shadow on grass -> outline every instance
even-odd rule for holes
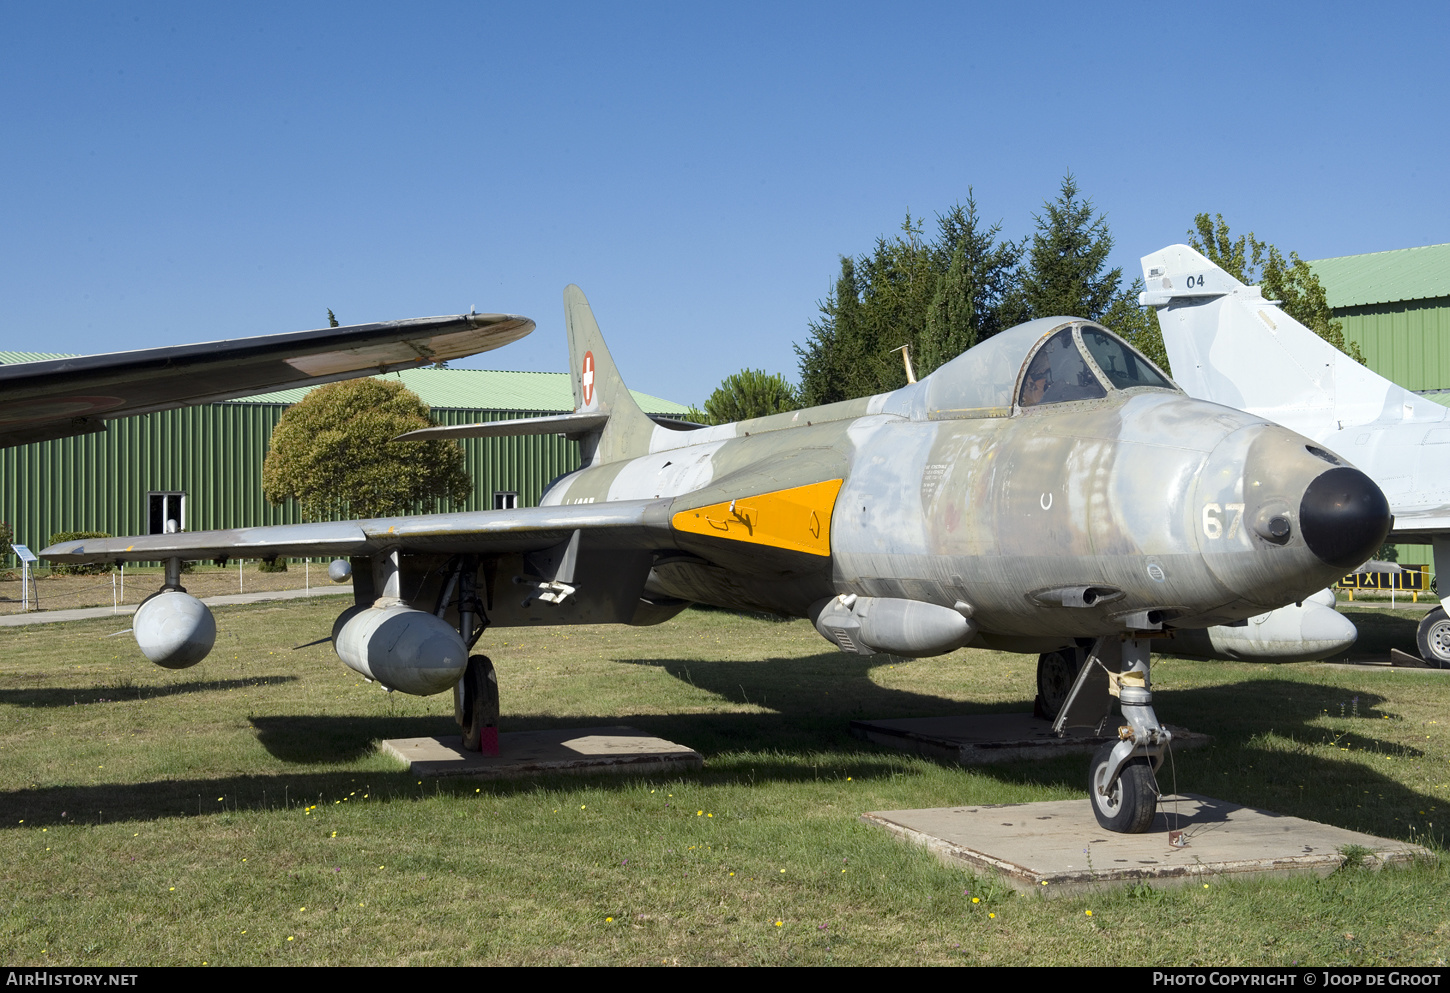
[[[1424,753],[1383,733],[1395,716],[1380,695],[1280,677],[1267,666],[1262,677],[1216,686],[1158,690],[1156,702],[1161,719],[1214,736],[1211,748],[1178,752],[1159,776],[1163,786],[1375,834],[1399,838],[1443,837],[1439,799],[1381,774],[1356,756],[1373,752],[1407,763],[1424,762]],[[505,696],[503,731],[626,725],[690,746],[706,757],[706,770],[681,777],[703,785],[793,782],[850,777],[860,782],[912,773],[924,760],[864,743],[849,734],[850,720],[958,714],[1031,711],[1031,700],[979,705],[877,685],[868,674],[885,660],[831,653],[743,662],[631,658],[622,664],[659,667],[675,678],[733,703],[768,708],[770,712],[573,715],[510,714]],[[475,790],[502,796],[543,789],[628,788],[639,776],[542,777],[510,782],[423,780],[404,772],[300,769],[271,775],[107,785],[40,787],[0,793],[0,808],[31,825],[76,820],[148,819],[214,813],[226,807],[248,810],[337,800],[362,783],[384,801]],[[456,726],[445,716],[410,717],[330,715],[252,716],[260,744],[274,757],[295,765],[349,764],[369,757],[379,739],[457,734]],[[1075,789],[1086,780],[1086,762],[1076,756],[978,767],[960,773],[1011,785]],[[69,705],[83,691],[13,690],[0,699],[43,706]],[[156,695],[255,685],[248,680],[187,683],[155,689]],[[1324,748],[1331,743],[1342,758],[1326,758]],[[280,683],[293,678],[269,676],[258,679]]]
[[[1266,677],[1217,686],[1159,691],[1156,703],[1161,719],[1213,736],[1210,748],[1177,752],[1160,775],[1162,786],[1395,838],[1442,834],[1439,799],[1383,775],[1356,757],[1375,753],[1408,763],[1423,763],[1426,753],[1383,732],[1397,715],[1385,711],[1385,697],[1334,686],[1280,678],[1266,668]],[[1032,701],[979,705],[882,687],[869,680],[869,671],[882,661],[830,653],[804,658],[757,661],[629,660],[628,664],[660,666],[677,678],[736,703],[771,707],[772,713],[537,715],[504,713],[503,731],[627,725],[694,748],[707,759],[706,770],[693,776],[704,783],[802,781],[840,773],[861,781],[900,774],[916,758],[870,745],[850,735],[850,720],[917,716],[1030,711]],[[348,761],[364,756],[380,738],[457,734],[447,718],[296,717],[254,718],[263,745],[276,756],[292,762]],[[1078,756],[976,767],[963,773],[1036,788],[1085,788],[1086,762]],[[1343,752],[1343,760],[1325,759],[1325,745]],[[791,664],[790,676],[782,678],[774,667]],[[484,789],[495,791],[509,788],[493,783]]]
[[[40,687],[0,690],[0,703],[16,706],[49,708],[162,698],[184,694],[224,691],[298,682],[299,677],[290,675],[268,675],[243,679],[221,680],[198,680],[175,684],[139,685],[123,679],[107,684],[81,688]]]

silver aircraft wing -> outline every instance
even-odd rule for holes
[[[73,540],[50,546],[39,553],[49,561],[67,563],[106,563],[166,560],[201,561],[243,558],[357,556],[397,551],[458,553],[489,552],[500,553],[534,551],[555,546],[578,530],[589,531],[591,542],[608,547],[645,549],[672,545],[667,500],[633,500],[603,503],[539,507],[177,533],[133,537]]]
[[[0,448],[101,431],[111,419],[427,365],[498,348],[531,333],[536,323],[515,314],[471,314],[422,318],[23,363],[0,365]]]

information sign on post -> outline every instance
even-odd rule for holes
[[[29,581],[32,563],[38,562],[37,556],[29,550],[27,546],[16,544],[12,544],[12,551],[20,561],[22,566],[22,611],[29,611]]]

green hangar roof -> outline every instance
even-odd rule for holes
[[[397,378],[432,408],[554,412],[568,412],[574,409],[570,377],[564,373],[422,368],[401,371],[376,378]],[[689,407],[631,389],[632,395],[644,411],[651,414],[680,415],[688,413]],[[281,391],[228,401],[232,403],[292,404],[301,400],[313,387]],[[0,364],[7,364],[70,357],[67,353],[45,353],[0,351]]]
[[[1325,288],[1329,306],[1334,309],[1450,296],[1450,243],[1310,261],[1310,266]]]

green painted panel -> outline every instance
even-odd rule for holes
[[[1347,339],[1360,343],[1368,366],[1377,373],[1411,390],[1450,389],[1450,297],[1439,297],[1434,299],[1356,307],[1334,311],[1343,323]]]

